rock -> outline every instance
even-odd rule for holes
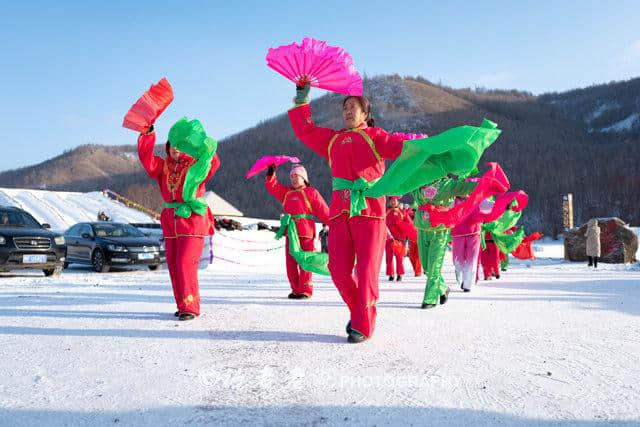
[[[242,224],[237,221],[225,218],[216,218],[215,223],[215,228],[218,230],[222,229],[230,231],[237,230],[242,231],[240,230],[243,230]]]
[[[600,228],[601,256],[597,261],[607,263],[631,263],[636,261],[635,257],[638,247],[638,238],[634,231],[627,226],[623,221],[618,218],[598,218],[598,224]],[[574,228],[564,233],[564,251],[566,260],[585,262],[587,261],[586,250],[586,237],[587,225],[586,223],[578,228]]]

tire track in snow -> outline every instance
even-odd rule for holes
[[[66,212],[75,212],[79,213],[85,217],[85,221],[92,221],[96,218],[89,215],[86,210],[82,209],[78,209],[78,204],[73,204],[56,192],[47,193],[52,197],[55,198],[55,203],[65,205],[70,209]],[[78,222],[83,222],[77,220],[74,218],[67,217],[69,220],[69,226],[73,225]]]
[[[54,206],[45,199],[45,197],[37,197],[31,190],[26,190],[25,193],[35,200],[37,204],[38,203],[44,204],[48,208],[50,212],[58,216],[65,227],[64,229],[68,228],[69,224],[68,217],[62,215],[58,208]]]
[[[24,206],[19,200],[12,196],[8,193],[4,191],[2,191],[2,193],[9,201],[13,202],[14,206],[15,206],[24,210]]]

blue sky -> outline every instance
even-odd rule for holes
[[[0,127],[4,136],[0,171],[38,163],[83,143],[118,145],[135,142],[136,134],[121,127],[123,114],[148,86],[165,75],[174,86],[175,100],[158,122],[158,132],[164,136],[171,124],[181,116],[200,118],[211,136],[220,139],[287,110],[294,92],[293,85],[264,65],[267,49],[311,36],[345,48],[353,56],[358,69],[370,76],[381,74],[419,75],[455,87],[479,86],[527,90],[537,93],[558,91],[640,76],[640,3],[636,1],[517,1],[449,2],[435,1],[325,1],[307,2],[291,1],[198,2],[126,1],[11,2],[3,5],[0,20]]]

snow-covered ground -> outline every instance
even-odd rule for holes
[[[167,271],[126,270],[96,275],[87,269],[71,268],[58,278],[44,278],[41,273],[3,274],[0,278],[0,426],[163,425],[450,425],[638,425],[640,418],[640,269],[637,265],[600,265],[598,270],[561,260],[562,248],[558,241],[536,244],[538,261],[514,261],[499,281],[484,282],[467,295],[454,288],[448,305],[427,311],[419,309],[425,280],[407,275],[402,283],[389,283],[382,277],[376,336],[360,346],[347,344],[344,329],[348,314],[329,278],[315,276],[315,296],[309,301],[289,301],[281,246],[268,231],[221,232],[214,237],[215,264],[200,273],[203,315],[195,321],[178,323]],[[452,284],[453,272],[449,253],[445,265],[445,278]]]

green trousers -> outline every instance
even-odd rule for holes
[[[501,262],[501,270],[506,271],[509,265],[509,256],[507,253],[506,260],[502,261]]]
[[[443,262],[449,236],[449,230],[433,231],[428,231],[418,230],[418,246],[420,258],[424,270],[427,276],[427,281],[423,301],[424,304],[437,304],[441,295],[444,295],[447,289],[442,273]]]

